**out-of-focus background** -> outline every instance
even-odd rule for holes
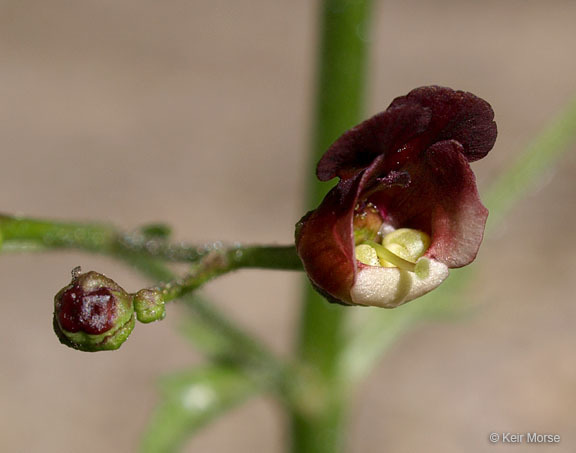
[[[294,224],[303,213],[303,181],[313,169],[305,167],[311,115],[318,1],[302,0],[135,1],[125,0],[2,0],[0,8],[0,211],[41,217],[109,221],[129,229],[154,220],[173,224],[177,237],[200,243],[211,240],[290,243]],[[360,391],[354,409],[349,451],[356,453],[508,451],[510,447],[488,443],[490,431],[559,433],[563,440],[553,448],[533,447],[530,451],[575,452],[576,375],[575,230],[576,154],[573,148],[554,172],[546,172],[538,189],[515,208],[493,238],[486,242],[476,263],[478,277],[461,304],[471,307],[460,319],[423,323],[394,346]],[[70,252],[39,255],[0,256],[0,450],[4,452],[133,452],[157,398],[156,377],[202,361],[176,329],[186,310],[174,303],[165,322],[137,327],[129,341],[116,353],[85,354],[60,346],[52,331],[52,296],[68,282],[70,270],[77,265],[107,273],[131,292],[146,284],[137,274],[108,259]],[[375,12],[368,115],[384,109],[393,98],[421,85],[439,84],[474,92],[493,104],[500,132],[496,147],[486,159],[475,164],[481,192],[576,92],[576,3],[568,0],[484,0],[378,0]],[[221,307],[283,354],[290,352],[298,310],[299,278],[295,273],[244,271],[209,284],[205,290]],[[271,400],[255,399],[210,426],[188,444],[188,452],[281,452],[284,420]]]

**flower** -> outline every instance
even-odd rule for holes
[[[118,349],[128,337],[133,329],[135,322],[133,303],[133,297],[124,290],[112,280],[96,272],[88,272],[81,275],[76,268],[73,272],[72,282],[61,290],[55,297],[53,329],[62,343],[75,349],[92,352],[97,351]]]
[[[317,166],[317,176],[323,182],[339,176],[339,182],[327,195],[317,209],[306,214],[296,226],[296,243],[298,254],[311,281],[317,290],[331,301],[347,304],[377,306],[392,308],[425,294],[439,285],[448,275],[449,269],[465,266],[475,259],[482,239],[488,211],[480,202],[474,175],[468,163],[484,157],[493,147],[497,133],[493,111],[488,103],[470,93],[435,86],[416,88],[407,95],[395,99],[387,109],[343,134],[324,154]]]

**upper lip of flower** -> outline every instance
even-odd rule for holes
[[[497,133],[493,110],[488,103],[470,93],[437,86],[416,88],[407,95],[396,98],[387,109],[346,132],[327,150],[317,166],[317,176],[322,181],[327,181],[337,176],[343,179],[347,179],[356,175],[368,167],[379,155],[386,155],[388,170],[401,165],[434,144],[446,140],[455,140],[463,146],[462,151],[469,163],[482,158],[492,149],[496,139]]]
[[[383,221],[393,227],[408,227],[426,232],[433,239],[425,256],[451,267],[461,267],[471,262],[475,257],[482,239],[487,210],[480,201],[476,187],[475,178],[469,163],[485,156],[493,146],[497,132],[490,105],[472,94],[435,86],[415,89],[405,96],[395,99],[387,110],[369,119],[345,133],[329,148],[318,164],[317,173],[319,179],[325,181],[338,176],[340,180],[317,209],[303,218],[297,232],[297,244],[298,252],[313,283],[338,301],[351,302],[350,291],[355,282],[358,266],[354,254],[354,237],[353,222],[355,207],[365,202],[373,203],[380,211]]]

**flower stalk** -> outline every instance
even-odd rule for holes
[[[278,270],[302,270],[302,265],[293,246],[246,246],[238,244],[226,246],[219,242],[202,246],[195,246],[181,243],[175,244],[154,239],[144,241],[140,232],[134,235],[123,233],[108,225],[51,222],[47,220],[14,217],[3,215],[0,219],[0,231],[5,239],[3,251],[8,252],[69,248],[122,257],[126,260],[138,263],[142,260],[159,259],[171,262],[176,261],[192,262],[191,271],[181,278],[159,278],[166,281],[154,288],[161,291],[161,302],[169,302],[189,294],[207,282],[214,278],[233,271],[245,268],[254,268]]]
[[[154,281],[163,281],[162,288],[171,287],[159,300],[155,289],[143,289],[136,293],[135,309],[139,322],[148,322],[158,318],[154,311],[161,303],[182,296],[192,312],[198,326],[202,326],[203,335],[197,346],[215,359],[237,364],[241,369],[257,376],[264,387],[271,385],[284,392],[284,367],[268,349],[229,319],[214,306],[192,292],[211,278],[235,270],[246,268],[262,268],[292,270],[302,269],[293,246],[243,246],[238,244],[228,247],[218,243],[198,247],[187,244],[172,244],[167,241],[162,241],[162,247],[151,247],[142,240],[142,229],[135,233],[125,233],[110,225],[85,223],[62,222],[5,215],[0,215],[0,236],[4,239],[0,253],[35,252],[64,249],[76,249],[113,257],[126,262]],[[183,279],[178,279],[163,261],[181,261],[194,263],[191,272]],[[155,235],[151,240],[158,244],[159,238]],[[201,250],[201,253],[190,254],[191,250]],[[177,249],[179,254],[166,253]],[[133,235],[139,239],[135,241],[129,240]],[[214,259],[215,254],[224,259]],[[155,300],[150,303],[150,294]]]
[[[235,270],[246,268],[260,268],[282,270],[302,270],[301,263],[297,257],[293,246],[257,246],[245,247],[237,245],[227,248],[223,247],[215,250],[205,255],[192,265],[191,271],[183,277],[157,286],[165,303],[179,298],[197,289],[205,283],[217,277]]]
[[[105,224],[62,222],[5,215],[0,215],[0,233],[3,240],[2,252],[37,251],[55,249],[78,249],[99,254],[124,257],[156,259],[163,261],[197,263],[217,256],[225,259],[225,265],[221,262],[212,261],[221,274],[243,268],[257,268],[283,270],[301,270],[301,263],[296,254],[294,246],[268,246],[260,245],[254,246],[235,244],[228,246],[218,242],[198,246],[184,243],[173,243],[164,238],[151,237],[145,234],[146,226],[132,233],[123,232],[110,225]]]

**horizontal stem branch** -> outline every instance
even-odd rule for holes
[[[141,271],[144,275],[155,281],[173,281],[160,287],[166,290],[165,299],[170,301],[181,296],[193,313],[197,330],[202,329],[203,350],[216,360],[235,364],[249,374],[257,377],[262,384],[271,385],[285,394],[286,382],[286,366],[272,353],[249,334],[236,325],[215,307],[191,292],[207,281],[219,275],[241,268],[256,268],[294,270],[301,270],[301,264],[296,254],[294,246],[243,246],[238,244],[228,247],[218,243],[200,247],[184,244],[172,244],[165,240],[147,236],[141,231],[134,233],[124,233],[110,225],[102,224],[63,222],[0,215],[0,251],[22,252],[58,249],[75,249],[114,257],[122,260]],[[192,270],[184,279],[174,280],[176,275],[161,261],[192,261]]]
[[[241,268],[253,268],[295,270],[302,270],[302,265],[293,246],[249,246],[245,247],[237,245],[230,248],[224,248],[216,250],[206,255],[192,265],[191,271],[183,277],[164,284],[158,288],[162,290],[164,302],[176,299],[197,289],[205,283],[219,276]]]
[[[0,215],[0,237],[4,240],[3,251],[28,251],[52,249],[78,249],[106,255],[137,256],[160,259],[164,261],[200,263],[205,267],[208,261],[214,268],[215,276],[241,268],[257,268],[283,270],[303,270],[294,246],[248,246],[237,244],[226,246],[220,242],[199,246],[182,243],[172,243],[165,239],[160,239],[148,236],[141,231],[130,233],[122,232],[110,225],[93,223],[54,222],[47,220]],[[215,261],[215,256],[221,259]]]

